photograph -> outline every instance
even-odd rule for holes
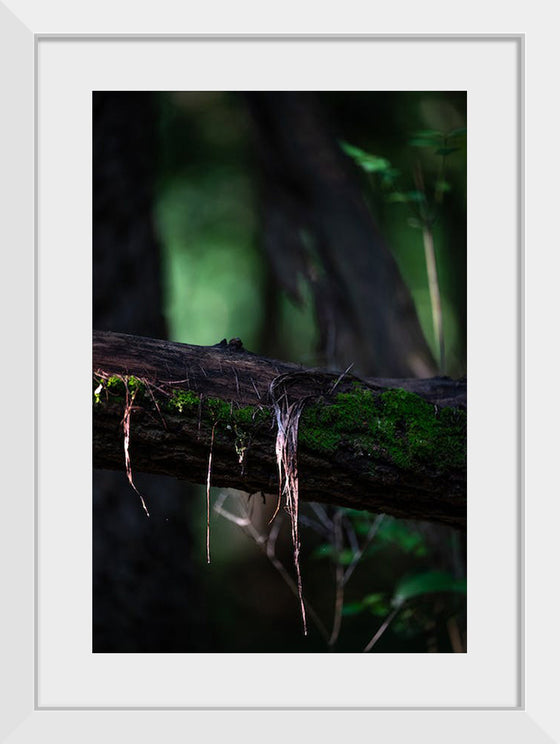
[[[0,716],[1,742],[131,738],[141,742],[272,738],[280,742],[310,729],[328,743],[372,733],[384,742],[560,741],[560,717],[549,668],[553,665],[557,595],[549,588],[558,501],[550,498],[555,439],[541,371],[555,369],[551,303],[555,298],[553,169],[544,124],[556,121],[557,100],[548,83],[559,49],[542,12],[474,2],[466,32],[458,10],[408,4],[384,8],[287,6],[277,15],[258,3],[210,5],[109,3],[88,13],[78,4],[0,0],[4,204],[0,230],[10,261],[2,294],[9,358],[18,362],[18,391],[4,396],[8,427],[2,549],[4,702]]]
[[[92,140],[92,650],[93,654],[151,653],[362,653],[467,654],[467,90],[261,91],[94,90],[91,94]]]

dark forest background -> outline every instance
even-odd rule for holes
[[[93,328],[208,345],[239,336],[247,349],[266,356],[322,367],[371,376],[401,377],[466,374],[466,96],[465,92],[163,93],[94,92],[93,97]],[[273,561],[260,550],[257,537],[266,533],[276,499],[212,489],[212,498],[222,511],[211,516],[212,563],[205,563],[205,489],[168,478],[137,474],[134,481],[150,506],[149,520],[122,472],[93,471],[93,651],[98,652],[361,652],[381,628],[374,652],[466,652],[465,537],[451,529],[317,505],[303,505],[301,535],[304,594],[319,619],[303,637],[298,604],[285,578],[292,570],[288,524],[279,523]],[[424,250],[427,225],[435,248],[441,296],[445,357],[442,365],[439,342],[434,332]],[[336,593],[345,574],[344,594]],[[240,520],[251,517],[250,531]]]

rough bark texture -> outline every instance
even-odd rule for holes
[[[321,337],[322,362],[330,368],[345,367],[352,361],[360,374],[428,377],[437,369],[421,329],[411,296],[394,259],[383,239],[364,200],[354,166],[342,152],[316,95],[305,92],[253,92],[245,94],[255,125],[258,158],[261,172],[261,203],[264,247],[277,281],[297,301],[299,294],[299,278],[304,277],[311,290]]]
[[[351,375],[340,376],[262,358],[244,350],[237,340],[212,347],[200,347],[105,332],[94,332],[93,359],[95,394],[93,426],[93,459],[95,468],[124,469],[123,416],[126,403],[130,403],[130,454],[132,470],[168,474],[197,483],[206,483],[210,443],[213,438],[211,484],[238,488],[253,493],[278,494],[275,446],[277,426],[273,403],[286,396],[289,403],[306,398],[306,405],[300,421],[298,459],[300,498],[400,516],[433,521],[461,528],[466,527],[466,383],[438,377],[430,380],[359,380]]]

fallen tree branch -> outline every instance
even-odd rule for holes
[[[425,380],[358,379],[349,373],[342,376],[260,357],[244,350],[237,338],[208,348],[107,332],[93,332],[93,467],[126,470],[123,454],[123,415],[129,393],[135,397],[128,418],[128,451],[133,470],[166,474],[201,484],[207,484],[210,446],[214,430],[211,484],[277,496],[276,421],[272,408],[282,399],[289,404],[306,399],[299,421],[297,463],[300,498],[402,517],[435,521],[463,529],[466,525],[466,382],[440,378]]]

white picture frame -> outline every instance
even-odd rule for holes
[[[81,705],[39,704],[37,653],[42,641],[41,618],[34,615],[41,602],[38,519],[48,517],[33,496],[40,484],[29,471],[29,450],[26,446],[23,467],[16,471],[5,510],[10,528],[2,545],[2,566],[8,569],[3,583],[11,612],[2,621],[3,666],[2,679],[6,702],[0,734],[7,741],[30,741],[51,737],[71,741],[101,735],[110,740],[134,732],[134,738],[141,741],[156,737],[173,740],[192,726],[200,727],[206,737],[223,736],[234,720],[243,714],[244,738],[261,738],[263,730],[279,741],[309,716],[314,727],[328,719],[324,738],[347,735],[352,726],[369,729],[384,740],[404,741],[423,730],[434,741],[469,741],[477,734],[489,740],[503,736],[512,741],[549,741],[560,732],[553,691],[542,674],[554,648],[548,651],[542,628],[552,626],[547,615],[553,608],[539,593],[536,618],[525,624],[524,616],[533,617],[523,599],[539,592],[539,570],[544,572],[543,539],[547,526],[540,523],[534,533],[525,533],[525,522],[517,525],[516,568],[520,581],[518,630],[519,656],[515,664],[519,677],[515,689],[516,704],[499,706],[450,705],[360,706],[330,704],[307,706],[302,710],[279,699],[279,705],[242,705],[196,706],[156,705],[141,699],[128,705],[98,705],[86,697]],[[11,68],[3,71],[3,87],[13,115],[5,125],[4,140],[15,144],[6,150],[7,171],[10,175],[9,202],[14,205],[5,224],[14,246],[22,246],[15,256],[16,289],[5,294],[4,317],[20,307],[18,329],[6,338],[27,362],[17,385],[43,393],[32,373],[36,359],[44,353],[48,316],[36,317],[34,310],[41,306],[41,298],[35,300],[41,270],[46,271],[41,254],[36,256],[32,246],[39,243],[39,231],[34,214],[38,186],[36,150],[40,142],[40,125],[35,123],[40,72],[37,50],[42,40],[60,38],[68,32],[63,22],[54,37],[42,32],[44,21],[39,12],[21,6],[21,18],[0,5],[3,48]],[[461,44],[464,39],[504,39],[516,49],[519,119],[514,126],[518,149],[516,197],[520,212],[515,224],[509,226],[516,235],[517,252],[514,259],[513,288],[516,314],[508,328],[517,331],[511,346],[518,368],[505,392],[516,404],[514,440],[520,463],[511,462],[517,513],[521,520],[529,510],[523,500],[523,366],[524,322],[523,318],[524,218],[524,95],[525,85],[524,34],[473,36],[458,34],[439,37],[447,44]],[[15,439],[20,456],[34,416],[30,400],[22,417],[20,407]],[[392,44],[412,36],[340,36],[340,41],[359,43],[359,39],[376,38]],[[92,33],[68,34],[65,38],[78,47],[96,36]],[[531,571],[524,567],[526,540],[533,549]],[[35,413],[36,448],[41,449],[40,426]],[[260,43],[277,43],[279,37],[261,36]],[[34,328],[36,341],[34,355],[28,343]],[[201,43],[210,43],[213,37],[200,35]],[[418,42],[436,37],[416,34]],[[87,524],[71,524],[78,531]],[[525,581],[533,591],[525,593]],[[172,41],[170,36],[162,36],[161,41]]]

